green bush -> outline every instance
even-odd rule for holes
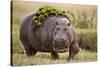
[[[93,51],[97,51],[97,35],[96,31],[92,30],[82,30],[79,32],[77,32],[78,39],[79,45],[81,48]]]
[[[85,10],[81,11],[77,10],[76,12],[72,11],[70,11],[66,12],[70,15],[70,19],[73,23],[76,28],[85,29],[89,29],[93,28],[96,29],[96,23],[97,25],[96,21],[97,23],[97,17],[96,10],[94,10],[90,12]]]

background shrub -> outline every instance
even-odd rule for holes
[[[97,18],[96,10],[88,11],[85,10],[84,12],[84,10],[82,11],[77,10],[76,12],[71,11],[67,11],[67,12],[69,15],[71,20],[75,26],[76,28],[85,29],[92,29],[90,28],[96,29],[96,23],[97,25],[96,21],[97,22],[96,18]]]
[[[77,31],[77,33],[79,45],[81,48],[92,51],[97,51],[97,35],[96,30],[79,30],[81,31]]]

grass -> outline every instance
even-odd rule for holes
[[[50,64],[56,64],[69,63],[73,63],[86,62],[92,62],[97,60],[97,53],[96,52],[92,52],[84,50],[80,50],[80,52],[75,56],[75,60],[73,60],[69,61],[71,62],[67,61],[68,57],[68,52],[66,53],[59,53],[60,57],[59,59],[55,60],[53,60],[50,53],[46,53],[38,52],[36,55],[29,58],[25,55],[27,54],[20,54],[22,53],[18,54],[20,53],[14,53],[13,56],[13,65],[37,65]]]

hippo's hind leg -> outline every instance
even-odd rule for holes
[[[28,42],[22,42],[27,56],[29,57],[35,55],[37,52],[37,50],[32,47]]]
[[[59,56],[57,52],[56,51],[52,51],[51,54],[52,58],[55,59],[59,59]]]
[[[69,50],[69,56],[68,61],[73,60],[75,55],[79,52],[79,47],[78,43],[74,43],[70,45]]]

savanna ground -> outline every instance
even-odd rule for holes
[[[86,5],[82,6],[82,5],[63,4],[47,3],[31,2],[15,1],[12,3],[12,53],[11,51],[12,57],[12,64],[15,65],[29,65],[46,64],[51,64],[66,63],[70,63],[85,62],[96,61],[97,59],[97,39],[96,24],[97,24],[96,9],[97,9],[96,6],[91,5],[93,6]],[[43,5],[47,5],[52,6],[56,8],[58,8],[62,10],[64,10],[70,14],[71,22],[72,20],[73,24],[75,27],[76,32],[78,36],[79,44],[81,48],[79,53],[75,56],[75,60],[69,62],[68,60],[67,62],[68,56],[68,52],[66,53],[59,53],[60,57],[60,59],[54,60],[52,58],[50,53],[46,53],[38,52],[35,56],[28,58],[24,52],[24,48],[23,48],[22,44],[19,39],[19,32],[20,26],[22,22],[24,17],[30,13],[35,12],[36,12],[36,10],[40,7],[45,6]]]

